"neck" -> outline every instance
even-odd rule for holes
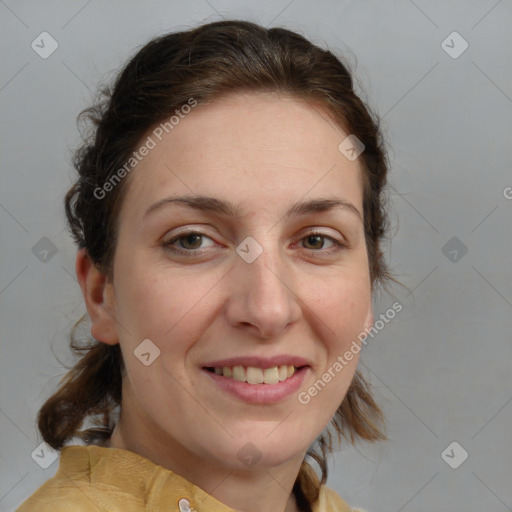
[[[132,451],[184,478],[227,506],[242,512],[266,512],[270,510],[277,512],[300,512],[292,490],[305,454],[299,455],[276,467],[253,467],[245,469],[234,469],[214,460],[199,456],[168,436],[155,436],[154,429],[145,424],[133,422],[122,413],[119,422],[106,446]]]

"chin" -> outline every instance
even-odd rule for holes
[[[303,439],[298,439],[289,432],[285,432],[283,436],[268,436],[268,429],[265,433],[243,436],[238,436],[234,439],[230,440],[229,445],[224,445],[223,449],[216,451],[214,456],[233,467],[240,469],[250,468],[254,466],[259,467],[275,467],[283,464],[297,457],[303,458],[305,453],[313,441],[308,442]]]

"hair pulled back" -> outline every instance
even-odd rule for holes
[[[78,172],[78,178],[65,197],[65,210],[72,235],[79,248],[85,249],[96,266],[110,278],[113,274],[112,262],[117,240],[118,215],[128,179],[121,180],[106,194],[97,192],[106,190],[105,184],[128,162],[150,128],[164,121],[192,99],[200,104],[209,102],[234,92],[275,92],[319,105],[344,129],[362,141],[366,148],[362,154],[364,227],[372,289],[391,278],[379,245],[388,231],[383,194],[388,168],[384,144],[376,117],[355,93],[351,74],[345,65],[331,52],[318,47],[300,35],[283,28],[264,28],[251,22],[231,20],[209,23],[190,30],[163,35],[152,40],[136,53],[118,75],[113,85],[101,90],[99,102],[81,113],[91,128],[87,139],[74,155],[74,166]],[[81,357],[62,379],[59,389],[43,405],[38,416],[38,426],[44,440],[58,450],[75,436],[91,443],[110,438],[121,403],[122,376],[124,368],[119,345],[111,346],[93,339],[85,345],[75,338],[76,325],[71,334],[71,348]],[[318,438],[308,453],[318,464],[322,473],[320,481],[305,458],[293,489],[302,510],[310,510],[327,478],[327,456],[333,449],[333,435],[339,441],[342,437],[353,443],[358,438],[370,441],[385,439],[383,414],[373,398],[362,374],[357,370],[350,386],[328,429]],[[80,431],[84,421],[92,418],[94,426]]]

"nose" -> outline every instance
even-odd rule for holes
[[[259,338],[267,339],[276,338],[301,318],[301,308],[294,281],[294,275],[289,263],[277,249],[274,251],[264,250],[258,258],[249,264],[240,257],[235,262],[235,267],[230,273],[230,290],[226,313],[230,325],[250,331]]]

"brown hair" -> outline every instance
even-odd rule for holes
[[[148,130],[171,115],[192,98],[199,102],[210,102],[232,92],[275,92],[320,105],[342,127],[358,137],[366,147],[362,154],[364,226],[372,289],[392,278],[379,245],[388,232],[383,194],[388,168],[384,144],[377,118],[355,93],[351,73],[332,52],[319,48],[297,33],[281,28],[266,29],[250,22],[233,20],[210,23],[191,30],[164,35],[152,40],[135,54],[117,77],[113,86],[101,89],[99,102],[78,116],[93,124],[84,144],[75,154],[74,165],[80,176],[65,196],[65,208],[70,230],[79,248],[84,248],[96,266],[111,279],[120,205],[128,179],[122,180],[100,199],[96,193],[129,159]],[[38,416],[38,426],[44,440],[57,450],[74,436],[89,443],[110,438],[121,403],[121,387],[124,368],[119,345],[111,346],[92,339],[84,345],[76,341],[74,328],[71,333],[71,347],[82,358],[65,376],[58,390],[43,405]],[[320,482],[305,458],[293,488],[301,510],[310,510],[327,478],[327,456],[333,449],[333,433],[339,442],[342,437],[353,443],[358,438],[370,441],[385,439],[383,414],[373,398],[364,377],[357,370],[346,395],[331,423],[307,454],[318,463],[322,474]],[[81,431],[83,422],[92,418],[95,426]]]

